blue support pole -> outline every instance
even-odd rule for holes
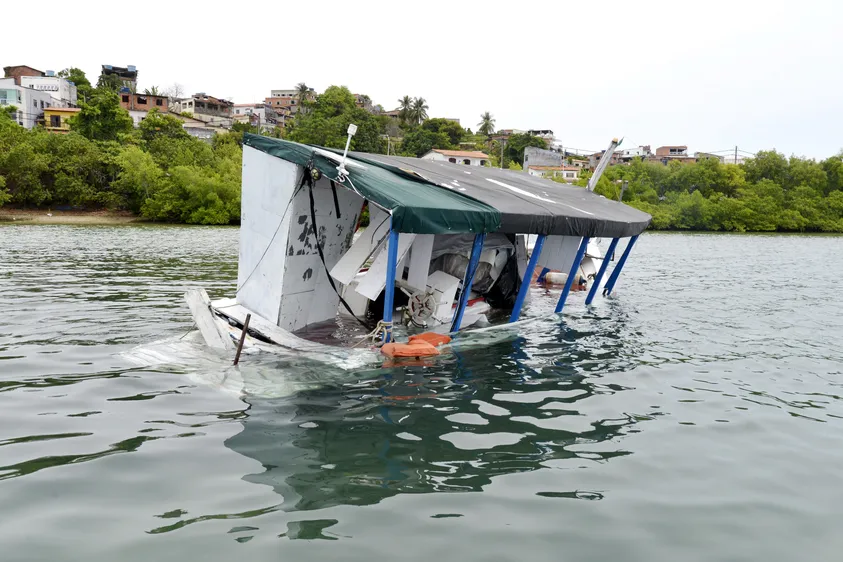
[[[596,276],[593,280],[593,283],[586,300],[586,305],[590,305],[595,296],[601,281],[608,267],[609,262],[614,252],[619,241],[619,238],[613,238],[608,249],[602,260],[601,266]]]
[[[392,339],[392,329],[391,324],[393,319],[394,305],[394,297],[397,263],[399,233],[393,229],[391,230],[388,238],[387,253],[387,266],[384,305],[384,311],[383,322],[388,323],[388,327],[384,334],[384,343],[389,343]]]
[[[459,330],[467,304],[474,276],[478,267],[484,241],[486,235],[482,233],[475,236],[469,263],[465,275],[463,282],[463,286],[459,301],[451,327],[451,332],[455,332]]]
[[[604,288],[603,293],[604,296],[609,296],[611,293],[618,278],[635,242],[637,241],[639,235],[634,235],[630,240],[625,250],[609,278]]]
[[[544,282],[546,274],[550,272],[550,268],[543,268],[539,275],[537,279],[537,282]]]
[[[532,281],[532,275],[536,267],[546,236],[542,234],[539,234],[528,263],[514,306],[509,322],[514,322],[518,320],[525,299]]]
[[[574,279],[580,266],[581,262],[586,251],[589,240],[589,237],[583,237],[580,246],[574,259],[566,280],[562,293],[556,307],[555,312],[557,313],[561,312],[574,281]]]

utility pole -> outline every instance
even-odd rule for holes
[[[737,165],[738,163],[738,148],[736,144],[735,151],[735,157],[734,164]]]
[[[501,156],[500,169],[503,169],[504,157],[504,148],[506,144],[506,140],[502,138],[501,149]]]

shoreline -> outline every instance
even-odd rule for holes
[[[0,208],[0,224],[42,224],[65,225],[109,225],[140,224],[145,223],[139,217],[127,211],[58,211],[39,209],[18,209]]]

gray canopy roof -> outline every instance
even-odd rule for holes
[[[648,226],[652,217],[646,213],[578,187],[532,176],[524,172],[476,166],[470,166],[439,161],[364,153],[349,153],[351,158],[385,166],[397,173],[409,174],[480,201],[497,209],[502,216],[499,232],[512,233],[621,238],[639,234]]]

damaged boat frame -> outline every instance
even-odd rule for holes
[[[512,291],[510,323],[520,320],[535,270],[568,272],[555,311],[561,312],[576,280],[589,277],[588,306],[602,287],[604,296],[610,295],[635,243],[652,218],[647,214],[592,192],[619,141],[613,140],[585,189],[507,170],[374,154],[337,151],[249,134],[244,136],[241,231],[236,298],[211,302],[204,290],[189,290],[185,298],[205,342],[212,347],[229,351],[240,338],[245,318],[251,316],[248,347],[271,352],[275,346],[302,353],[314,353],[339,364],[359,350],[313,342],[305,337],[311,327],[335,320],[338,312],[358,319],[383,296],[383,315],[372,334],[383,343],[392,341],[397,290],[406,294],[409,301],[403,312],[411,325],[451,334],[483,321],[490,306],[480,298],[471,298],[479,283],[489,291],[506,273],[521,284],[516,293]],[[621,239],[629,238],[624,251],[604,285],[610,261]],[[354,237],[365,203],[371,214],[368,228]],[[603,260],[596,238],[612,239]],[[349,142],[357,128],[349,126]],[[532,251],[528,253],[528,240],[533,238]]]

